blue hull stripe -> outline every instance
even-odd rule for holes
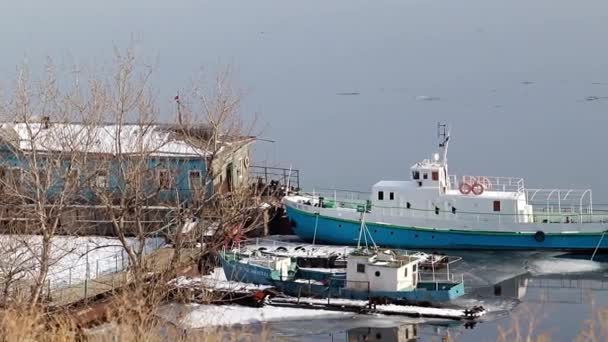
[[[448,249],[494,249],[517,250],[594,250],[600,241],[603,233],[546,233],[543,241],[536,241],[533,234],[510,232],[443,230],[428,228],[406,227],[366,222],[369,231],[375,242],[380,246],[395,248]],[[331,244],[350,245],[356,244],[359,235],[360,223],[355,221],[340,219],[319,215],[316,234],[316,242]],[[305,241],[312,241],[315,234],[316,215],[287,206],[287,216],[293,221],[295,233]],[[602,239],[599,248],[604,250],[608,248],[608,234]]]

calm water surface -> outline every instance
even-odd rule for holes
[[[443,337],[458,341],[496,341],[500,328],[507,333],[507,341],[516,339],[512,328],[519,327],[524,338],[529,330],[534,337],[542,333],[550,335],[552,341],[573,341],[584,327],[583,321],[593,319],[593,309],[604,308],[608,305],[608,263],[588,261],[590,256],[564,256],[557,253],[526,253],[488,252],[480,253],[462,252],[457,254],[463,257],[463,261],[451,271],[464,273],[468,295],[456,302],[463,306],[482,305],[490,312],[483,320],[471,327],[452,321],[415,319],[391,316],[360,316],[348,319],[315,321],[271,323],[269,327],[275,337],[295,341],[407,341],[416,337],[420,341],[441,341]],[[606,261],[608,256],[603,255],[598,259]]]
[[[232,65],[235,85],[245,92],[241,111],[248,122],[256,121],[256,133],[277,143],[257,143],[255,163],[301,168],[304,187],[330,187],[366,190],[379,179],[405,179],[411,164],[433,153],[436,121],[452,123],[451,170],[457,173],[525,177],[529,187],[594,188],[594,203],[608,203],[608,160],[605,155],[608,120],[608,2],[604,0],[573,1],[569,0],[476,0],[454,1],[424,0],[337,0],[333,1],[231,0],[130,0],[85,1],[77,0],[33,1],[2,1],[0,13],[0,38],[3,54],[0,64],[0,90],[5,93],[15,75],[15,65],[25,60],[34,76],[39,75],[46,55],[52,56],[59,68],[69,69],[73,64],[103,68],[111,63],[113,46],[127,46],[134,38],[141,54],[159,69],[154,79],[162,118],[173,119],[173,96],[196,80],[201,66],[210,75],[221,65]],[[351,320],[271,324],[276,335],[306,341],[342,341],[353,335],[362,338],[369,326],[384,329],[369,332],[373,337],[414,331],[423,340],[437,340],[449,334],[463,340],[495,340],[498,326],[509,327],[511,318],[531,313],[537,320],[535,329],[549,332],[555,340],[570,341],[593,307],[607,304],[603,265],[574,262],[542,254],[495,253],[462,253],[471,302],[480,301],[492,310],[487,320],[470,329],[438,322],[400,321],[394,318],[364,317]]]

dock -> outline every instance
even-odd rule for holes
[[[485,315],[487,310],[479,306],[468,309],[446,308],[409,305],[387,304],[374,304],[372,301],[352,300],[336,298],[328,299],[303,298],[283,297],[277,297],[271,299],[268,305],[280,307],[285,307],[322,310],[334,311],[351,312],[361,314],[372,314],[395,315],[422,318],[431,318],[446,319],[462,321],[469,321],[477,319]]]

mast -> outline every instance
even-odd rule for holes
[[[450,187],[449,180],[448,168],[447,157],[449,142],[450,134],[449,127],[444,123],[438,122],[437,127],[437,133],[439,141],[439,147],[440,157],[439,161],[444,170],[445,178],[445,182],[446,186]]]

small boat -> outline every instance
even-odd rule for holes
[[[351,247],[338,248],[330,246],[309,245],[305,244],[298,244],[282,241],[266,239],[257,239],[246,241],[240,245],[240,249],[241,253],[253,252],[257,251],[263,254],[287,257],[291,257],[295,259],[296,263],[299,267],[310,268],[346,268],[346,257],[347,251],[351,250]]]
[[[592,190],[588,189],[528,189],[523,178],[510,177],[466,176],[459,177],[448,173],[447,153],[450,136],[446,125],[438,124],[439,148],[432,158],[414,163],[410,169],[410,179],[401,181],[383,180],[372,186],[371,194],[339,190],[294,194],[283,197],[283,203],[295,233],[303,240],[338,245],[352,245],[356,243],[361,223],[365,221],[371,233],[371,237],[380,247],[422,249],[553,250],[592,251],[608,250],[608,214],[593,212]]]
[[[418,265],[425,260],[424,253],[400,254],[388,249],[358,248],[346,257],[346,269],[320,269],[299,267],[293,258],[259,253],[245,254],[234,251],[225,251],[221,253],[222,266],[227,279],[234,281],[273,286],[290,296],[324,298],[339,298],[360,300],[383,299],[390,301],[404,301],[408,303],[431,303],[448,301],[464,295],[464,286],[462,276],[458,277],[448,272],[423,272]]]

